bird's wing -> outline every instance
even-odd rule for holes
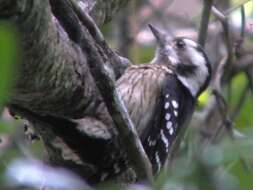
[[[156,69],[156,66],[146,65],[148,66],[143,66],[133,67],[127,70],[123,76],[117,81],[117,89],[123,100],[130,116],[136,128],[139,135],[141,135],[144,130],[150,121],[153,117],[154,113],[154,109],[156,106],[157,100],[160,95],[161,90],[162,86],[162,82],[166,72],[163,70]]]
[[[158,172],[164,164],[167,158],[172,145],[174,142],[179,130],[185,122],[188,115],[191,115],[193,108],[193,99],[187,90],[182,85],[175,75],[171,73],[172,72],[160,65],[149,65],[145,66],[139,66],[130,68],[126,72],[117,82],[117,88],[122,98],[140,137],[143,145],[152,164],[154,173]]]
[[[158,99],[157,105],[155,109],[155,113],[153,121],[147,127],[141,138],[143,143],[144,148],[152,164],[154,173],[159,172],[166,160],[173,144],[178,133],[184,123],[186,119],[186,115],[188,112],[187,106],[190,106],[192,108],[193,103],[192,99],[182,86],[175,76],[176,75],[167,74],[164,80],[160,95]]]

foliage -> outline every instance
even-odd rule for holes
[[[0,22],[0,70],[1,74],[0,87],[0,104],[2,104],[4,100],[6,100],[9,90],[8,90],[12,83],[15,75],[14,76],[13,70],[14,64],[16,61],[17,56],[16,35],[13,28],[9,25],[6,23]]]

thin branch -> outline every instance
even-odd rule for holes
[[[242,5],[240,9],[241,11],[241,33],[240,34],[243,39],[245,36],[245,26],[246,24],[245,11],[244,5]]]
[[[117,48],[120,53],[121,54],[125,57],[130,57],[130,51],[131,47],[133,44],[133,39],[132,28],[133,28],[130,21],[131,19],[130,20],[131,11],[133,11],[129,8],[132,8],[128,6],[121,12],[118,19],[117,20]]]
[[[244,0],[246,1],[242,2],[235,6],[224,12],[226,13],[223,13],[227,16],[237,9],[241,7],[251,1],[253,0]]]
[[[241,15],[241,24],[240,35],[240,39],[236,42],[235,49],[235,54],[238,60],[239,59],[241,58],[241,51],[242,45],[244,41],[245,33],[245,26],[246,22],[245,17],[245,10],[244,5],[241,5],[240,9]],[[242,92],[239,100],[232,114],[231,115],[231,119],[234,121],[237,116],[240,112],[242,107],[244,104],[251,87],[251,80],[249,76],[248,78],[248,82],[244,88]],[[246,73],[246,75],[248,75],[247,73],[249,72],[245,71]]]
[[[229,134],[231,134],[231,130],[233,125],[232,121],[228,113],[229,111],[227,103],[223,96],[222,97],[221,90],[221,83],[222,73],[224,73],[225,62],[222,63],[224,64],[220,64],[217,71],[217,76],[216,83],[214,86],[213,90],[213,94],[215,97],[215,98],[217,105],[219,111],[222,119],[222,122],[218,129],[215,135],[214,136],[214,140],[217,135],[218,137],[218,133],[220,130],[219,128],[222,128],[224,124],[226,128],[229,132]]]
[[[205,116],[209,116],[212,112],[214,110],[218,107],[218,110],[222,118],[221,122],[216,129],[215,133],[213,133],[212,137],[207,140],[207,144],[209,144],[214,140],[215,140],[222,129],[224,125],[225,125],[229,132],[229,134],[231,134],[231,130],[230,130],[233,125],[230,118],[228,114],[228,110],[226,101],[223,97],[221,93],[222,85],[224,81],[224,77],[228,72],[228,67],[231,63],[233,57],[233,53],[231,45],[231,39],[228,20],[226,16],[215,7],[213,5],[211,10],[213,14],[221,23],[223,27],[224,33],[225,43],[227,51],[227,55],[222,59],[216,70],[216,72],[213,78],[212,88],[213,94],[213,100],[212,107]]]
[[[226,64],[227,56],[225,56],[220,62],[216,70],[216,72],[213,78],[213,82],[212,86],[214,86],[211,88],[215,89],[220,92],[221,91],[221,87],[222,83],[221,83],[225,68]]]
[[[233,135],[232,130],[234,125],[232,120],[230,116],[229,115],[228,105],[227,105],[226,101],[222,95],[218,91],[214,90],[213,93],[215,96],[219,111],[222,116],[222,122],[220,126],[221,129],[224,125],[225,126],[230,137],[233,138]],[[218,136],[218,134],[215,135]]]
[[[244,70],[249,67],[253,66],[253,57],[249,53],[246,57],[244,56],[232,65],[234,55],[233,46],[230,28],[227,15],[220,12],[217,8],[213,6],[212,11],[213,15],[219,20],[222,25],[224,33],[224,38],[227,54],[225,58],[219,64],[213,79],[213,93],[212,102],[211,108],[207,111],[209,112],[205,115],[205,119],[210,116],[211,112],[215,112],[218,107],[218,112],[221,117],[221,121],[217,123],[217,128],[213,129],[211,134],[208,138],[203,145],[203,149],[204,148],[216,140],[221,135],[223,131],[225,126],[226,131],[231,139],[235,139],[239,138],[234,129],[233,130],[234,125],[233,121],[243,105],[245,101],[247,95],[249,91],[250,84],[247,84],[241,95],[240,99],[237,104],[230,117],[228,106],[226,101],[222,95],[221,92],[224,82],[228,82],[228,80],[224,80],[224,76],[231,79],[235,72],[231,72],[231,69],[235,70],[235,68],[240,71]],[[242,39],[238,45],[239,49],[241,47],[245,33],[245,13],[244,7],[240,4],[241,8],[241,39]]]
[[[250,83],[248,83],[242,93],[242,95],[236,107],[234,112],[233,112],[232,116],[230,116],[227,103],[226,102],[226,101],[220,93],[219,91],[214,90],[213,93],[215,95],[217,104],[220,112],[222,116],[222,121],[216,129],[215,133],[214,134],[209,140],[207,143],[210,144],[210,143],[215,141],[215,140],[221,132],[224,125],[229,137],[233,140],[234,140],[238,138],[238,132],[233,130],[234,126],[234,124],[233,122],[237,114],[238,114],[242,107],[245,101],[246,97],[248,93]],[[242,157],[240,157],[241,162],[247,164],[247,161]],[[240,134],[239,137],[240,138],[244,137],[244,136]]]
[[[74,11],[77,15],[82,24],[86,27],[91,35],[95,41],[102,49],[106,55],[110,58],[110,62],[113,67],[117,67],[121,66],[126,68],[123,69],[125,69],[131,65],[131,62],[125,58],[124,59],[116,54],[109,46],[105,40],[102,33],[101,32],[95,22],[89,14],[85,12],[78,6],[74,0],[69,0],[70,3]],[[116,78],[117,78],[123,73],[116,73]],[[113,70],[115,71],[120,70],[117,68]]]
[[[120,97],[117,91],[113,80],[112,80],[104,66],[104,62],[101,56],[96,47],[92,44],[85,40],[85,35],[83,43],[79,44],[84,53],[87,52],[93,56],[89,58],[88,63],[92,75],[105,103],[118,131],[120,139],[126,151],[131,164],[136,172],[138,179],[143,180],[148,180],[151,184],[153,180],[152,174],[151,165],[142,145],[138,136],[136,130]],[[73,7],[76,12],[78,17],[84,26],[86,26],[90,33],[98,44],[109,49],[102,35],[97,27],[95,23],[89,15],[81,11],[74,1],[70,0]]]
[[[245,26],[246,22],[245,17],[245,11],[244,6],[241,6],[241,22],[240,37],[236,42],[235,47],[235,54],[237,58],[240,58],[241,57],[241,53],[242,45],[244,41],[245,33]]]
[[[244,88],[242,92],[239,100],[232,114],[231,115],[231,119],[234,121],[238,114],[240,113],[241,109],[242,108],[249,93],[250,89],[250,85],[248,82]]]
[[[214,89],[213,88],[213,93],[216,98],[217,106],[218,104],[218,109],[222,117],[225,118],[227,117],[228,107],[227,103],[225,99],[218,90]]]
[[[235,46],[235,55],[237,59],[238,57],[238,60],[241,56],[242,45],[243,45],[245,34],[245,22],[246,24],[245,17],[245,12],[244,5],[242,5],[240,9],[241,13],[241,24],[240,37],[237,41],[236,39]],[[227,83],[229,83],[228,86],[229,95],[228,100],[230,103],[231,97],[231,90],[232,80],[231,80]],[[232,118],[232,120],[234,120],[234,116],[235,118],[238,113],[233,113]],[[241,110],[239,109],[242,105],[240,107],[240,100],[238,106],[238,112]],[[241,100],[241,102],[244,102],[244,100]],[[248,88],[247,86],[246,89]]]
[[[85,23],[85,25],[96,42],[97,43],[100,45],[101,45],[106,42],[105,41],[103,35],[96,24],[95,23],[95,22],[88,13],[87,13],[80,8],[81,7],[77,5],[75,0],[69,0],[70,3],[74,11],[75,12],[82,23]]]
[[[221,115],[222,120],[219,124],[212,136],[208,140],[204,147],[205,147],[215,141],[221,132],[224,126],[225,126],[225,128],[228,133],[230,138],[233,139],[234,139],[233,130],[234,125],[232,120],[228,113],[228,107],[226,101],[223,96],[222,96],[218,90],[214,89],[213,92],[214,97],[215,95],[216,105],[218,106],[218,110]]]
[[[249,54],[247,54],[242,57],[237,61],[235,62],[233,70],[233,75],[237,74],[238,73],[243,71],[247,71],[249,69],[253,67],[253,56],[250,52]]]
[[[227,69],[228,67],[232,62],[233,60],[233,50],[231,40],[232,40],[231,35],[230,26],[229,28],[228,18],[221,12],[215,7],[213,5],[212,10],[212,12],[217,18],[221,23],[223,27],[224,35],[224,39],[227,51],[227,61],[226,65]]]
[[[219,10],[214,7],[212,9],[213,12],[221,22],[223,26],[227,51],[227,56],[222,59],[216,71],[216,74],[214,78],[213,93],[215,97],[216,102],[217,106],[222,118],[222,122],[221,123],[218,127],[211,141],[215,139],[218,135],[223,127],[224,126],[225,126],[230,137],[233,138],[232,127],[233,129],[233,123],[230,116],[229,115],[229,111],[227,103],[221,93],[221,89],[223,80],[222,80],[224,75],[227,71],[228,65],[232,64],[231,63],[233,54],[231,46],[230,38],[229,25],[227,19]]]
[[[226,20],[226,16],[222,13],[215,7],[213,5],[212,10],[212,12],[215,17],[221,22],[225,22]]]
[[[215,104],[218,108],[218,110],[221,116],[222,121],[218,124],[218,126],[215,130],[215,131],[207,141],[204,145],[203,148],[204,148],[216,140],[218,136],[223,128],[225,126],[229,135],[229,136],[233,138],[232,130],[231,129],[233,128],[233,124],[228,113],[228,106],[226,101],[222,95],[221,93],[222,87],[221,89],[222,83],[222,78],[224,74],[227,61],[227,57],[224,57],[221,61],[218,67],[214,76],[212,87],[212,92],[214,97],[215,103]]]
[[[202,11],[201,21],[198,37],[198,43],[204,47],[205,45],[206,37],[207,35],[208,25],[210,17],[211,10],[213,2],[213,0],[204,0],[204,7]]]
[[[251,93],[253,93],[253,82],[252,75],[248,72],[246,72],[246,76],[248,80],[249,90],[250,88]]]

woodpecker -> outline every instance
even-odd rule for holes
[[[175,139],[181,128],[187,124],[192,115],[198,97],[208,85],[211,75],[211,66],[207,56],[201,46],[192,40],[186,38],[180,37],[171,38],[167,35],[151,25],[150,28],[158,43],[158,46],[154,57],[150,64],[131,66],[117,82],[117,89],[122,98],[141,139],[143,145],[152,165],[154,174],[158,173],[164,165]]]

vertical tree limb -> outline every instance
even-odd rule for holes
[[[198,43],[204,47],[206,39],[206,38],[208,27],[210,15],[213,2],[213,0],[203,0],[204,6],[202,10],[202,13],[200,27],[198,37]]]
[[[107,107],[108,110],[117,128],[119,134],[119,138],[122,142],[122,144],[125,149],[127,153],[128,158],[136,173],[139,180],[148,180],[151,184],[153,180],[151,165],[142,145],[139,138],[135,128],[123,103],[116,89],[114,82],[107,72],[104,66],[105,65],[101,56],[96,50],[96,47],[93,47],[93,45],[88,43],[90,41],[85,40],[86,43],[79,42],[80,47],[82,48],[83,52],[88,52],[93,55],[88,61],[91,73]],[[85,13],[80,11],[73,0],[70,0],[71,3],[81,22],[87,27],[89,31],[97,42],[97,44],[102,46],[107,54],[107,49],[109,49],[102,35],[95,24],[92,19],[89,15]]]

